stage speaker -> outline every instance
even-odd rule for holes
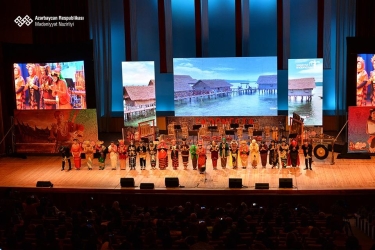
[[[134,178],[121,178],[120,181],[121,187],[134,187],[135,185]]]
[[[154,189],[154,183],[141,183],[140,185],[140,189]]]
[[[292,188],[293,186],[293,179],[291,178],[279,178],[279,188]]]
[[[229,178],[229,188],[242,188],[242,178]]]
[[[269,189],[269,183],[255,183],[255,189]]]
[[[50,181],[37,181],[36,186],[37,187],[51,187],[52,189],[53,185]]]
[[[179,179],[176,177],[166,177],[165,180],[165,186],[168,187],[179,187]]]

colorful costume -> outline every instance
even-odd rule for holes
[[[288,165],[291,165],[292,167],[296,167],[300,165],[299,154],[299,147],[296,140],[292,140],[291,145],[289,147],[288,161]]]
[[[233,168],[233,169],[237,169],[238,165],[238,155],[239,151],[238,148],[238,144],[234,139],[231,143],[230,150],[231,160],[231,164]]]
[[[68,147],[64,146],[60,146],[59,149],[59,151],[62,155],[62,167],[61,171],[63,171],[65,166],[65,163],[68,162],[69,166],[68,172],[69,170],[70,172],[71,168],[70,153],[70,149]]]
[[[198,147],[197,151],[198,159],[198,169],[201,174],[203,174],[205,172],[206,168],[206,158],[207,160],[206,153],[206,149],[207,148],[203,147],[203,143],[201,141],[199,142],[198,143]]]
[[[197,146],[193,144],[193,145],[190,146],[190,150],[191,158],[194,171],[195,170],[197,169],[197,162],[198,158],[197,151]]]
[[[177,170],[179,165],[179,148],[177,144],[176,146],[176,141],[174,138],[172,141],[172,145],[170,147],[171,152],[170,154],[172,162],[172,166],[174,170]]]
[[[302,149],[304,154],[305,160],[305,169],[303,170],[306,170],[310,168],[310,170],[312,170],[312,166],[311,168],[312,162],[312,152],[313,148],[311,144],[307,141],[306,142],[305,140],[304,145],[302,145]]]
[[[228,143],[227,143],[225,138],[223,137],[221,142],[219,146],[219,153],[221,161],[221,166],[224,170],[226,168],[227,162],[227,158],[229,155],[229,147]]]
[[[371,87],[371,97],[370,95],[371,102],[371,106],[375,106],[375,55],[371,58],[371,62],[373,66],[374,70],[370,72],[370,74],[369,83],[368,83]]]
[[[368,75],[365,69],[365,63],[362,57],[357,57],[357,106],[366,106],[367,91],[367,87],[370,82],[368,80]]]
[[[152,140],[149,144],[149,148],[148,148],[150,156],[150,161],[151,167],[154,171],[156,168],[156,160],[157,150],[156,146],[153,142]]]
[[[18,64],[14,64],[14,74],[15,86],[16,100],[17,106],[17,110],[21,110],[25,108],[24,105],[24,97],[25,85],[25,81],[21,74],[21,69],[19,65]]]
[[[44,109],[56,109],[56,103],[49,101],[53,101],[55,99],[52,95],[52,90],[53,82],[52,78],[48,74],[47,66],[40,66],[40,74],[41,72],[40,79],[40,86],[42,99],[41,102],[41,107]]]
[[[261,163],[263,168],[266,168],[267,162],[268,148],[265,142],[263,141],[262,140],[260,147],[260,153]]]
[[[215,141],[212,141],[210,148],[212,164],[214,170],[217,170],[217,161],[219,157],[219,145],[217,145]]]
[[[129,159],[129,164],[130,170],[135,170],[136,168],[136,158],[137,154],[136,147],[133,140],[131,140],[127,150]]]
[[[279,152],[279,154],[281,165],[284,168],[286,168],[287,164],[288,154],[289,149],[289,145],[286,142],[286,137],[282,138],[281,145],[280,145],[278,150]]]
[[[259,146],[257,142],[253,139],[251,143],[249,148],[250,150],[250,158],[251,164],[254,169],[256,169],[258,164],[259,158]]]
[[[59,109],[72,109],[70,97],[70,95],[68,91],[67,83],[63,80],[59,78],[60,76],[60,70],[61,69],[57,68],[51,72],[51,76],[53,80],[54,84],[52,88],[52,96],[56,98],[57,106],[55,106]]]
[[[240,143],[239,153],[240,153],[241,164],[243,169],[246,169],[248,164],[249,150],[249,148],[246,141],[244,140],[243,139]]]
[[[279,159],[278,150],[278,146],[276,145],[274,140],[272,140],[271,143],[268,148],[269,150],[269,163],[272,167],[273,168],[275,167],[279,167]]]
[[[167,152],[168,148],[164,140],[161,140],[158,146],[158,153],[159,167],[161,170],[165,170],[168,166],[168,154]]]
[[[26,95],[26,102],[28,105],[28,109],[39,109],[40,107],[40,98],[39,85],[40,85],[38,76],[36,76],[36,72],[35,65],[33,64],[27,64],[26,66],[28,70],[30,76],[26,78],[26,83],[25,87]]]
[[[108,147],[108,151],[110,155],[111,168],[112,170],[116,170],[117,169],[118,159],[118,149],[117,145],[114,144],[114,142],[111,142],[110,146]]]
[[[140,141],[140,145],[137,148],[137,153],[139,154],[140,164],[141,170],[145,170],[146,168],[146,162],[147,150],[146,146],[145,146],[143,141]]]
[[[74,139],[71,148],[71,152],[72,154],[75,167],[76,170],[80,170],[81,166],[81,160],[82,146],[79,144],[77,139]]]
[[[182,141],[182,145],[181,143],[180,148],[182,159],[183,165],[185,170],[187,169],[189,158],[189,146],[186,142],[186,138],[183,138]]]
[[[127,152],[127,148],[124,142],[124,140],[120,139],[122,140],[118,140],[119,142],[118,150],[119,156],[120,168],[121,170],[125,170],[126,168],[126,162]]]
[[[96,146],[96,150],[98,154],[99,152],[98,163],[99,170],[104,170],[105,168],[105,161],[106,157],[107,149],[103,144],[105,142],[101,141],[97,141]]]
[[[94,153],[95,149],[95,142],[85,141],[83,144],[83,150],[85,154],[86,162],[87,166],[89,170],[92,170],[93,166]]]

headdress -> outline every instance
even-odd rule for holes
[[[57,75],[55,76],[59,77],[60,75],[61,70],[59,68],[55,68],[55,69],[51,71],[51,76]]]

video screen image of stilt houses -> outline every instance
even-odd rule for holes
[[[323,122],[323,59],[288,59],[288,117],[292,117],[293,113],[297,113],[304,120],[304,124],[310,126],[321,126]]]
[[[156,106],[155,89],[155,80],[154,61],[147,61],[145,62],[122,62],[123,88],[124,121],[125,127],[137,127],[139,123],[151,120],[157,121],[155,111]]]
[[[174,90],[175,112],[176,116],[277,116],[277,76],[276,57],[244,57],[242,58],[174,58]]]

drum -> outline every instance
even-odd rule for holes
[[[326,159],[328,156],[329,152],[327,147],[321,144],[320,144],[316,146],[315,146],[313,151],[314,153],[314,155],[317,159],[322,160]]]

